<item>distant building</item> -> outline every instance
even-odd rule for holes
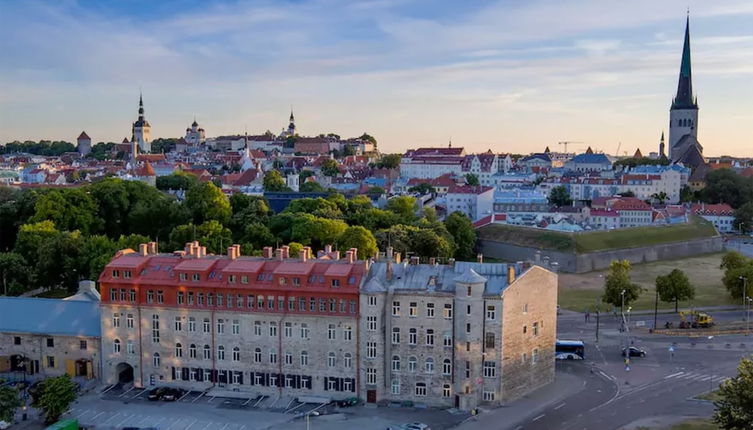
[[[464,186],[451,185],[446,195],[447,215],[457,211],[462,213],[469,217],[472,222],[477,220],[485,216],[492,214],[494,195],[494,187],[464,185]]]
[[[550,206],[547,195],[537,190],[531,189],[507,189],[495,191],[493,207],[495,213],[540,213],[549,212]]]
[[[610,170],[612,168],[612,164],[608,157],[605,154],[595,153],[589,147],[587,152],[582,154],[577,155],[564,164],[565,169],[581,172],[598,171]]]
[[[137,122],[133,122],[131,144],[137,146],[139,151],[145,153],[151,152],[151,144],[150,129],[151,127],[149,123],[145,118],[144,114],[143,99],[140,94],[138,116]]]
[[[90,153],[92,147],[91,142],[91,138],[87,135],[85,131],[82,132],[77,139],[77,150],[79,154],[83,157]]]
[[[445,148],[420,148],[413,150],[409,150],[402,156],[400,164],[400,175],[404,178],[412,178],[433,179],[448,173],[451,173],[457,176],[463,175],[463,171],[462,164],[465,159],[465,152],[463,148],[458,148],[449,147]]]
[[[184,139],[188,145],[192,146],[196,146],[204,144],[206,139],[205,136],[205,129],[201,128],[195,119],[191,125],[191,127],[186,129],[186,134]]]
[[[734,224],[735,217],[733,208],[727,204],[708,204],[702,203],[693,205],[690,210],[691,213],[699,216],[712,223],[719,232],[728,234],[734,231],[739,230],[740,226]]]
[[[705,162],[702,155],[703,149],[697,139],[698,121],[698,107],[697,100],[694,96],[692,86],[690,41],[689,30],[689,16],[686,23],[684,42],[677,92],[672,102],[670,113],[669,146],[669,159],[673,162],[678,162],[693,168]]]

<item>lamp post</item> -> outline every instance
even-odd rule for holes
[[[745,312],[746,303],[747,289],[747,277],[741,276],[739,276],[739,279],[743,281],[742,297],[743,303],[743,308]],[[745,319],[747,319],[747,312],[744,316]]]
[[[749,336],[750,332],[750,315],[749,313],[751,308],[753,308],[753,298],[749,297],[747,297],[747,307],[745,311],[746,321],[746,336]]]
[[[658,288],[656,288],[655,303],[654,322],[653,326],[654,332],[657,328],[658,308]]]

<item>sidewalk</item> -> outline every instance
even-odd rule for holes
[[[537,390],[523,398],[501,407],[482,411],[478,416],[471,418],[456,428],[464,430],[484,430],[492,428],[496,430],[502,430],[515,428],[519,422],[533,415],[538,411],[566,397],[571,396],[583,389],[582,379],[572,374],[557,372],[554,382]]]

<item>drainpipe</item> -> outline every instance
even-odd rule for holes
[[[216,325],[214,303],[217,303],[213,301],[211,308],[210,327],[212,349],[211,353],[212,361],[212,373],[216,376],[211,380],[213,389],[217,385],[217,381],[219,377],[216,367],[217,352],[216,345],[216,337],[215,333]]]
[[[139,299],[137,303],[137,310],[139,325],[138,324],[139,330],[139,367],[141,386],[143,387],[145,386],[144,381],[143,359],[142,334],[142,328],[141,295],[141,291],[139,287]]]

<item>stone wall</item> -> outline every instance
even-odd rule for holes
[[[28,359],[27,372],[32,374],[37,369],[40,374],[46,377],[53,377],[67,373],[71,376],[84,376],[94,378],[100,377],[100,338],[81,336],[40,335],[27,333],[0,333],[0,370],[6,370],[10,368],[11,356],[20,355]],[[51,339],[51,347],[47,342]],[[16,339],[20,340],[18,345]]]
[[[538,252],[542,259],[546,257],[551,261],[558,263],[560,271],[571,273],[584,273],[608,268],[611,261],[628,259],[633,264],[682,258],[714,252],[721,252],[723,248],[723,238],[719,237],[708,238],[661,244],[645,247],[640,247],[601,251],[583,254],[571,253],[526,247],[488,240],[480,240],[479,244],[483,254],[490,257],[506,261],[514,261],[535,260]]]

